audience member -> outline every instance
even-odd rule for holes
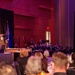
[[[67,70],[67,74],[70,75],[75,75],[75,52],[73,52],[72,55],[72,63],[71,63],[69,68]]]
[[[48,63],[47,59],[42,59],[41,62],[42,60],[41,66],[42,64],[42,70],[40,74],[37,75],[51,75],[48,71],[47,66],[48,68]]]
[[[52,66],[54,70],[54,75],[67,75],[66,71],[69,66],[68,59],[66,55],[64,53],[60,52],[55,52],[54,54],[53,52],[52,59],[53,59]]]
[[[52,65],[52,61],[53,63],[52,57],[49,57],[48,64],[48,68],[47,66],[48,72],[51,74],[49,75],[53,75],[54,71]]]
[[[17,59],[17,61],[19,64],[21,74],[24,75],[24,68],[27,63],[27,61],[29,57],[28,50],[24,49],[23,48],[20,52],[20,55]]]
[[[17,75],[16,71],[11,65],[3,63],[0,63],[0,75]]]
[[[44,56],[44,58],[48,59],[49,55],[49,51],[47,50],[45,50],[43,54]]]
[[[36,51],[34,55],[40,57],[42,59],[43,59],[43,55],[40,51]]]
[[[41,64],[41,59],[39,57],[35,56],[32,56],[28,59],[27,64],[25,70],[26,75],[37,75],[42,71]]]
[[[71,54],[67,54],[68,59],[69,63],[70,63],[74,62],[72,60],[72,55]]]
[[[72,64],[71,62],[70,67],[75,67],[75,52],[73,52],[71,56],[72,56]]]

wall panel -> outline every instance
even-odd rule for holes
[[[42,39],[44,40],[45,38],[45,34],[47,26],[50,26],[50,30],[52,34],[52,43],[54,43],[54,13],[53,13],[54,11],[53,0],[42,0],[44,1],[38,0],[6,0],[8,1],[4,0],[1,0],[0,3],[0,8],[4,8],[10,10],[12,10],[14,13],[14,37],[17,37],[15,38],[22,36],[28,36],[26,37],[28,42],[32,37],[34,39],[35,43],[38,43],[39,40]],[[23,47],[23,44],[22,46],[21,44],[23,43],[21,40],[20,44],[21,45],[20,47]],[[19,34],[20,32],[20,36]]]

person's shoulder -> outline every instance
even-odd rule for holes
[[[67,75],[67,73],[61,72],[56,72],[52,75]]]
[[[42,72],[37,75],[45,75],[45,72],[44,71],[40,71]]]
[[[69,67],[68,70],[74,70],[75,72],[75,67]]]
[[[75,75],[75,67],[69,67],[67,70],[67,74],[70,75]]]

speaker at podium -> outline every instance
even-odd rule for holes
[[[4,34],[0,34],[0,53],[3,53],[5,48],[5,43],[4,38]]]

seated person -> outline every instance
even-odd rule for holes
[[[67,74],[70,75],[75,75],[75,52],[73,52],[72,55],[72,63],[71,63],[69,68],[67,70]]]
[[[28,51],[26,49],[22,49],[20,52],[20,55],[17,59],[17,61],[19,64],[21,74],[24,75],[24,68],[27,63],[27,61],[29,57]]]
[[[10,65],[4,63],[0,63],[0,75],[17,75],[16,70]]]
[[[63,54],[65,53],[59,52],[55,52],[54,54],[53,52],[52,58],[53,62],[52,60],[52,67],[54,71],[54,74],[52,75],[67,75],[66,69],[67,70],[69,66],[69,64],[68,60],[67,55]]]
[[[48,70],[47,66],[48,68],[48,62],[46,58],[44,58],[40,61],[42,62],[41,66],[42,64],[42,70],[40,74],[37,75],[51,75],[48,71]]]
[[[41,64],[41,58],[36,56],[32,56],[28,59],[27,64],[25,70],[26,75],[37,75],[42,71]]]
[[[41,58],[42,59],[43,59],[43,55],[40,51],[36,51],[34,55],[35,56],[37,56]]]
[[[47,50],[45,50],[43,54],[44,56],[44,58],[48,59],[50,55],[49,56],[49,51]]]
[[[72,64],[71,62],[70,67],[74,67],[75,69],[75,52],[73,52],[72,55]]]

